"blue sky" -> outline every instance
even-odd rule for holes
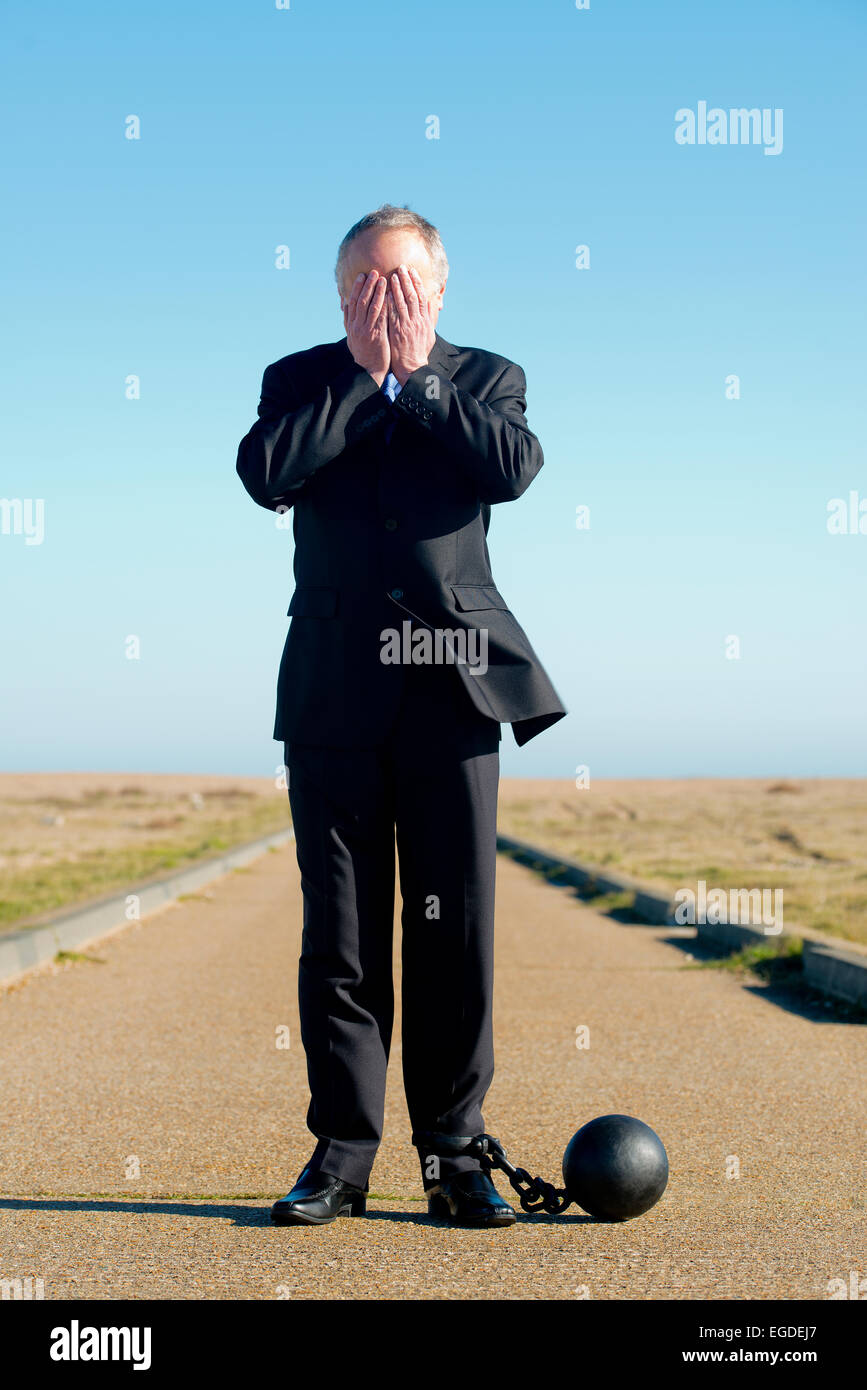
[[[9,770],[137,770],[269,775],[282,755],[272,736],[276,676],[292,587],[292,537],[246,495],[234,470],[238,443],[255,419],[263,367],[288,352],[344,336],[332,269],[339,239],[356,219],[383,201],[407,203],[439,225],[452,268],[438,329],[450,342],[487,348],[520,362],[528,378],[528,420],[543,445],[546,466],[521,500],[494,508],[489,540],[495,577],[568,707],[570,716],[519,751],[504,728],[503,775],[571,776],[580,763],[595,776],[865,775],[865,534],[828,534],[829,499],[866,496],[863,85],[867,8],[861,2],[591,3],[380,4],[158,3],[5,8],[0,107],[4,156],[1,497],[45,500],[42,544],[1,533],[3,708],[0,767]],[[783,110],[783,146],[676,143],[675,111],[707,107]],[[125,399],[127,375],[141,377],[141,400]],[[126,635],[141,638],[140,660],[125,659]],[[576,506],[590,506],[590,530],[575,529]],[[140,140],[123,136],[129,114],[141,118]],[[274,268],[278,245],[290,246],[290,270]],[[575,269],[577,245],[590,246],[590,269]],[[429,114],[440,117],[440,139],[424,138]],[[740,659],[725,659],[727,636],[740,638]],[[740,378],[740,400],[725,398],[728,375]]]

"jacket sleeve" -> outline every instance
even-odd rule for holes
[[[310,476],[340,455],[386,415],[391,406],[369,373],[353,362],[331,380],[321,385],[311,399],[300,401],[286,366],[280,362],[269,365],[264,371],[257,421],[240,443],[235,467],[247,492],[260,505],[271,510],[291,508]]]
[[[432,433],[459,462],[475,484],[480,501],[488,504],[517,499],[526,489],[544,464],[542,447],[526,422],[526,381],[522,367],[510,362],[495,383],[487,399],[483,403],[426,364],[412,373],[395,399],[394,407]]]

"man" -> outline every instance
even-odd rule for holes
[[[520,745],[566,714],[524,633],[494,585],[486,539],[492,504],[519,498],[543,465],[542,450],[525,422],[525,374],[514,362],[479,349],[455,347],[435,332],[449,269],[437,228],[409,209],[385,205],[354,224],[340,245],[336,269],[346,337],[283,357],[265,369],[257,421],[238,447],[237,471],[253,500],[271,510],[294,508],[295,589],[279,676],[274,738],[283,742],[304,906],[298,1001],[311,1095],[307,1123],[318,1144],[293,1189],[271,1209],[275,1222],[317,1224],[364,1211],[370,1173],[382,1131],[386,1071],[393,1023],[392,936],[396,836],[402,900],[402,1064],[407,1101],[430,1213],[461,1225],[508,1225],[516,1216],[473,1157],[437,1157],[435,1135],[472,1136],[485,1130],[480,1108],[493,1076],[492,1000],[496,810],[501,720],[510,722]]]

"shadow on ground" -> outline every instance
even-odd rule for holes
[[[272,1228],[269,1199],[261,1207],[237,1205],[229,1201],[144,1200],[99,1198],[0,1198],[0,1211],[17,1211],[110,1213],[196,1216],[208,1219],[231,1220],[234,1225],[253,1227],[264,1226]],[[449,1222],[431,1217],[425,1212],[382,1211],[368,1208],[365,1216],[339,1219],[370,1220],[453,1228]],[[527,1213],[516,1210],[517,1220],[532,1225],[557,1223],[588,1224],[605,1224],[580,1211],[558,1215]],[[285,1228],[272,1225],[275,1230]]]
[[[679,936],[659,937],[664,943],[690,955],[695,963],[684,968],[716,968],[728,972],[749,991],[765,1001],[808,1021],[816,1023],[844,1023],[863,1026],[867,1023],[867,1012],[858,1006],[834,999],[809,986],[804,979],[800,954],[791,956],[771,955],[747,965],[740,965],[735,957],[724,951],[715,951],[696,939]]]
[[[862,1026],[867,1024],[867,1009],[827,996],[805,983],[801,956],[772,955],[765,959],[741,963],[727,951],[715,951],[699,940],[696,932],[689,935],[668,935],[658,939],[691,957],[691,963],[679,968],[716,968],[727,971],[748,990],[767,1002],[813,1023],[845,1023]],[[581,885],[573,883],[567,871],[532,862],[530,858],[513,851],[505,857],[615,923],[640,926],[650,930],[660,930],[636,913],[629,894],[600,894],[592,879]]]

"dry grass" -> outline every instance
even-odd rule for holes
[[[785,923],[867,943],[867,779],[719,779],[594,781],[589,790],[578,790],[571,780],[515,779],[501,782],[499,830],[581,861],[618,870],[650,885],[666,888],[693,887],[702,878],[710,888],[782,888]]]
[[[26,925],[53,912],[132,887],[290,825],[288,794],[266,779],[169,775],[91,774],[0,774],[0,931]]]
[[[648,884],[671,889],[705,880],[709,888],[783,888],[785,923],[867,943],[867,781],[859,779],[731,779],[594,781],[590,790],[578,791],[570,780],[503,779],[500,790],[499,829],[572,858],[617,869]],[[0,774],[0,930],[112,892],[119,892],[290,824],[288,795],[267,779],[112,773],[76,774]]]

